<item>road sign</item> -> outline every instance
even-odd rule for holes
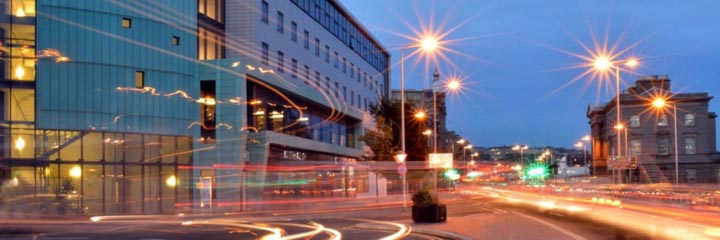
[[[397,169],[398,173],[398,174],[403,175],[405,175],[407,172],[407,168],[405,164],[400,164]]]
[[[429,153],[429,158],[428,167],[431,168],[453,168],[453,154],[451,153],[431,153],[430,155]]]

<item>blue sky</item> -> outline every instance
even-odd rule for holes
[[[701,0],[621,1],[522,0],[512,1],[487,1],[453,0],[433,1],[387,0],[340,0],[343,4],[392,54],[394,63],[399,62],[399,47],[412,42],[400,35],[414,35],[412,29],[421,29],[420,25],[428,25],[445,31],[456,28],[443,39],[453,41],[445,46],[453,51],[445,51],[448,61],[440,60],[439,68],[443,78],[453,75],[465,77],[466,90],[448,101],[448,128],[456,131],[478,146],[525,144],[536,146],[548,145],[570,147],[589,131],[588,120],[585,116],[588,105],[606,102],[615,94],[614,86],[599,84],[597,80],[588,75],[570,83],[587,69],[579,66],[585,61],[569,53],[588,56],[581,43],[593,48],[593,37],[602,43],[607,35],[608,42],[628,51],[620,57],[639,56],[642,66],[634,73],[622,73],[623,90],[640,75],[669,75],[674,92],[706,92],[715,97],[710,103],[710,111],[720,113],[720,42],[720,1]],[[428,88],[429,71],[417,55],[405,61],[407,89]],[[399,64],[392,67],[392,88],[400,89]]]

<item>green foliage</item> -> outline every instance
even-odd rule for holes
[[[427,206],[431,205],[440,204],[439,198],[436,194],[431,192],[426,188],[425,188],[414,193],[411,199],[412,200],[414,205],[417,206]]]
[[[393,140],[393,136],[391,127],[385,123],[385,119],[381,116],[376,117],[376,130],[370,130],[366,131],[366,134],[359,137],[359,140],[365,142],[375,154],[375,160],[382,161],[393,161],[393,157],[394,151],[392,142]]]

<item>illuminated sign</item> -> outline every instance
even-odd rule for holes
[[[431,153],[430,155],[429,153],[429,158],[428,167],[431,168],[452,168],[453,166],[453,154],[451,153]]]

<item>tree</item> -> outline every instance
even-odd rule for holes
[[[376,116],[376,130],[367,130],[365,135],[360,136],[359,140],[364,142],[368,145],[375,155],[374,159],[380,161],[392,161],[394,152],[393,141],[393,132],[391,127],[385,122],[385,118],[381,116]]]
[[[393,160],[393,155],[402,148],[400,146],[401,111],[399,101],[389,101],[385,100],[372,107],[377,110],[375,115],[378,131],[368,131],[367,135],[361,137],[361,140],[366,142],[379,158],[375,159],[382,161],[387,160]],[[425,161],[428,151],[428,137],[422,134],[426,127],[426,122],[415,120],[412,109],[416,109],[411,102],[405,102],[405,115],[406,129],[405,133],[406,139],[406,145],[407,161]],[[373,148],[372,144],[365,141],[363,137],[370,136],[369,132],[374,132],[375,136],[379,136],[378,132],[389,131],[389,138],[385,139],[390,141],[389,153],[384,151],[382,154],[388,154],[389,158],[380,158],[379,149]],[[382,125],[386,129],[380,130]]]

